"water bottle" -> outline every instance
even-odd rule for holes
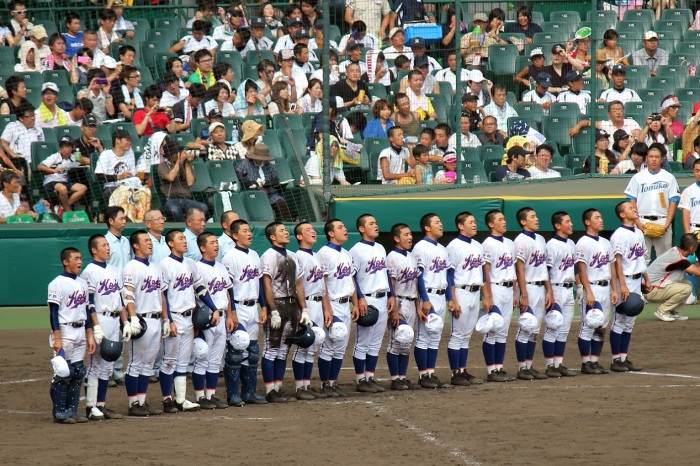
[[[237,125],[234,125],[234,126],[231,133],[231,138],[232,144],[239,142],[239,131]]]

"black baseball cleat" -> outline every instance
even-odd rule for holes
[[[357,383],[356,386],[356,390],[357,392],[366,393],[377,393],[377,391],[375,387],[370,384],[368,380],[364,379],[360,379]]]
[[[210,399],[210,401],[214,404],[216,409],[227,409],[229,404],[225,402],[212,395]]]
[[[511,382],[516,380],[516,377],[509,375],[502,367],[498,369],[498,372],[502,375],[506,377],[506,382]]]
[[[158,408],[150,406],[146,401],[142,406],[148,411],[149,415],[160,415],[164,413],[164,411]]]
[[[431,380],[433,380],[437,382],[437,388],[449,388],[450,386],[450,384],[441,382],[435,374],[436,373],[431,373],[430,376]]]
[[[483,384],[484,382],[483,380],[469,373],[465,370],[463,370],[462,373],[463,376],[466,377],[470,384],[475,385]]]
[[[410,380],[406,378],[399,379],[403,384],[405,386],[410,390],[418,390],[422,388],[418,383],[414,384]]]
[[[204,396],[201,396],[197,401],[197,402],[202,410],[213,410],[217,408],[215,404]]]
[[[518,379],[523,380],[532,380],[535,378],[534,377],[526,367],[522,367],[518,370],[517,377]]]
[[[99,406],[98,409],[102,412],[105,417],[105,419],[111,419],[113,420],[118,419],[122,419],[122,415],[104,406]]]
[[[328,394],[322,393],[309,385],[305,387],[306,391],[311,394],[314,398],[319,399],[323,399],[328,398]]]
[[[488,382],[506,382],[508,381],[508,377],[504,374],[500,373],[497,369],[494,369],[488,374],[487,379]]]
[[[609,372],[609,370],[604,368],[598,361],[592,362],[592,364],[599,370],[601,374],[608,374]]]
[[[617,372],[628,372],[629,370],[622,362],[620,358],[614,358],[612,362],[610,367],[610,371]]]
[[[468,387],[472,384],[469,381],[466,376],[464,376],[462,372],[458,371],[454,371],[450,381],[451,385]]]
[[[581,368],[581,373],[583,374],[594,375],[602,374],[602,372],[590,361],[586,361],[588,362],[583,362]]]
[[[533,367],[528,368],[528,372],[532,375],[534,379],[539,380],[546,380],[550,377],[546,376],[548,375],[542,374]]]
[[[331,389],[336,393],[338,397],[348,397],[347,393],[346,393],[340,389],[336,381],[331,384]]]
[[[557,367],[557,369],[562,376],[567,377],[575,377],[577,374],[561,364]]]
[[[381,387],[376,381],[374,377],[369,377],[367,380],[370,385],[375,389],[377,393],[381,393],[386,391],[385,388]]]
[[[546,369],[545,374],[547,377],[554,378],[559,378],[563,375],[552,365],[548,365]]]
[[[164,413],[171,414],[176,413],[179,411],[178,410],[173,399],[172,398],[168,398],[164,400],[163,401],[163,409]]]
[[[430,374],[426,373],[420,375],[419,383],[422,388],[430,388],[434,389],[439,388],[439,382],[435,379],[431,378]]]
[[[397,390],[395,391],[405,390],[409,390],[408,386],[404,384],[402,380],[397,378],[398,379],[393,379],[391,382],[391,390]]]
[[[148,410],[137,401],[136,401],[131,404],[131,405],[128,412],[129,416],[144,417],[150,416]]]
[[[324,382],[321,389],[320,393],[326,395],[326,397],[331,398],[339,397],[339,394],[334,391],[331,384],[328,382]]]
[[[316,399],[316,397],[307,391],[304,387],[301,387],[296,390],[295,397],[297,400],[304,401],[312,401]]]
[[[622,361],[622,365],[623,363],[629,370],[630,371],[643,371],[643,367],[641,366],[636,365],[631,361],[628,359],[624,360],[626,361]]]

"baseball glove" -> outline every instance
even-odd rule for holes
[[[644,235],[652,239],[659,238],[665,234],[666,230],[662,225],[657,224],[649,222],[644,225],[643,231]]]

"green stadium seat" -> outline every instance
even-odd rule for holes
[[[631,9],[625,11],[623,18],[624,22],[636,22],[644,31],[651,30],[655,19],[654,11],[650,9]],[[619,22],[618,25],[619,28]]]
[[[483,160],[482,165],[483,163],[484,169],[489,181],[497,181],[491,176],[502,163],[501,160],[492,159],[490,160]]]
[[[6,218],[6,223],[9,224],[23,224],[28,223],[30,224],[35,222],[34,218],[30,215],[11,215]]]
[[[552,22],[570,22],[574,23],[577,27],[581,21],[580,15],[578,11],[551,11],[549,19]]]
[[[210,178],[209,173],[206,166],[201,159],[197,158],[195,160],[201,162],[192,163],[192,168],[196,179],[195,184],[190,187],[192,194],[200,194],[199,198],[202,198],[201,194],[205,193],[209,188],[214,188],[213,183]]]
[[[437,120],[441,123],[448,123],[448,116],[447,112],[449,107],[448,102],[446,96],[439,94],[428,94],[428,97],[431,99],[433,107],[437,115]]]
[[[479,147],[480,160],[502,160],[504,152],[504,147],[497,145],[483,145]]]
[[[237,176],[235,169],[235,162],[231,160],[217,160],[205,162],[205,164],[214,188],[221,191],[229,190],[230,183],[238,183],[238,189],[242,188]]]
[[[686,81],[685,87],[676,89],[674,93],[682,103],[688,103],[692,106],[695,102],[700,101],[700,76],[698,77],[694,77],[694,82],[689,80],[692,77],[688,77]],[[665,94],[660,97],[662,98],[669,94]],[[659,98],[659,102],[661,101]]]
[[[246,59],[247,64],[252,66],[256,66],[263,59],[267,59],[271,61],[276,64],[277,62],[274,52],[271,50],[264,50],[260,51],[253,51],[247,54]]]
[[[234,78],[236,78],[240,81],[243,75],[243,64],[244,62],[239,52],[237,51],[218,51],[216,54],[216,63],[226,63],[230,64],[234,73]]]
[[[147,19],[143,18],[129,18],[128,20],[133,24],[134,28],[134,43],[139,43],[142,41],[146,40],[146,33],[151,27]]]
[[[549,115],[544,117],[542,122],[543,128],[543,132],[549,143],[557,143],[560,153],[561,153],[564,148],[568,148],[572,143],[569,133],[570,128],[578,122],[578,118],[557,117]]]
[[[646,123],[647,116],[654,112],[658,112],[659,102],[627,102],[625,105],[625,118],[632,118],[643,128]]]
[[[3,130],[4,132],[5,127],[9,124],[16,121],[16,115],[14,114],[9,114],[7,115],[0,115],[0,133],[1,135]]]
[[[67,223],[72,223],[87,224],[91,223],[88,214],[83,210],[78,210],[76,211],[64,212],[62,215],[62,223],[66,224]]]
[[[517,41],[521,41],[520,43],[524,44],[527,42],[525,34],[517,32],[502,32],[499,34],[499,38],[512,44],[517,43]]]
[[[154,22],[154,28],[159,29],[166,29],[176,31],[182,26],[182,22],[179,18],[175,18],[169,17],[171,18],[156,18]]]
[[[590,155],[594,150],[594,142],[590,134],[594,132],[594,129],[590,127],[586,127],[581,129],[577,135],[573,139],[573,145],[572,149],[574,154],[583,155]]]
[[[155,67],[155,53],[167,53],[170,47],[170,44],[163,41],[151,41],[147,40],[140,43],[140,55],[142,59],[142,63],[149,68],[154,69]]]
[[[700,42],[700,31],[698,30],[686,30],[685,32],[684,30],[684,35],[683,40],[686,42]],[[666,11],[674,11],[672,10],[663,10]]]
[[[271,222],[275,220],[275,215],[266,193],[260,190],[253,191],[245,191],[240,194],[246,211],[248,214],[248,220],[254,222]]]
[[[533,35],[533,44],[534,44],[543,48],[543,51],[551,50],[551,47],[556,43],[560,43],[565,42],[567,38],[571,38],[565,32],[561,31],[551,31],[547,32],[538,32]]]
[[[582,154],[569,154],[563,157],[566,162],[566,166],[571,169],[574,170],[583,166],[585,159],[588,155]]]
[[[675,172],[683,172],[683,165],[681,162],[675,161],[669,161],[670,168],[672,173]]]
[[[0,63],[4,69],[5,68],[13,69],[16,62],[16,56],[12,47],[0,47]]]
[[[586,17],[586,21],[593,22],[591,21],[596,21],[596,23],[605,24],[605,28],[614,28],[618,21],[617,13],[613,10],[599,10],[595,11],[588,11]]]
[[[683,25],[683,21],[679,20],[668,20],[663,19],[656,21],[652,29],[657,32],[662,31],[675,31],[682,32],[684,28]]]
[[[693,21],[693,11],[689,9],[677,8],[672,9],[662,9],[661,20],[677,20],[681,21],[683,30],[688,29],[691,25]]]
[[[82,137],[82,132],[79,126],[60,126],[55,128],[54,129],[55,135],[57,143],[61,139],[66,136],[70,137],[76,140]]]
[[[645,87],[665,90],[669,90],[669,94],[673,90],[685,83],[685,75],[662,75],[660,72],[658,76],[652,76],[647,79],[647,83]]]
[[[676,54],[680,60],[685,60],[678,63],[671,63],[671,57],[669,57],[669,64],[673,64],[688,65],[696,63],[700,63],[700,43],[692,42],[682,42],[677,45],[675,56]]]
[[[490,179],[489,179],[483,164],[483,162],[479,161],[464,161],[461,162],[462,170],[462,174],[468,184],[481,184],[488,183]]]
[[[280,182],[286,182],[284,181],[295,180],[282,186],[286,189],[294,189],[301,177],[301,171],[296,163],[291,165],[286,158],[280,157],[276,157],[272,163],[276,168]]]
[[[549,115],[558,117],[562,117],[571,119],[576,118],[580,115],[580,109],[577,103],[559,102],[555,102],[550,105]]]
[[[274,129],[284,129],[289,128],[294,132],[299,131],[303,131],[304,128],[301,116],[297,114],[277,114],[272,117],[272,125]]]
[[[461,160],[465,161],[474,162],[479,162],[482,160],[481,156],[480,147],[473,148],[471,147],[461,148]]]
[[[304,158],[307,152],[306,139],[305,137],[295,137],[294,134],[290,134],[284,129],[277,129],[278,138],[280,142],[280,147],[282,151],[282,155],[289,160],[294,160],[296,164],[296,160],[297,156]]]
[[[630,39],[641,40],[644,34],[647,30],[651,29],[651,25],[645,27],[643,23],[636,21],[632,21],[624,20],[617,23],[617,28],[618,34],[624,34],[626,39]],[[633,10],[636,11],[646,11],[644,10]]]
[[[46,158],[51,155],[58,152],[58,144],[55,138],[48,141],[43,141],[33,142],[31,145],[31,153],[32,163],[30,168],[34,171],[37,170],[38,165]]]
[[[519,54],[518,50],[516,45],[508,44],[510,45],[492,45],[488,47],[489,55],[489,59],[487,63],[487,70],[491,71],[496,74],[508,74],[512,75],[516,73],[516,58]]]
[[[248,214],[239,193],[224,191],[215,193],[212,198],[212,202],[214,209],[214,218],[218,219],[226,210],[233,210],[242,218],[249,218]]]
[[[367,83],[369,93],[373,98],[376,97],[380,99],[387,99],[388,97],[387,91],[385,86],[381,84],[375,83]],[[442,86],[441,91],[442,93]]]
[[[554,169],[554,170],[559,172],[562,178],[569,177],[573,177],[573,170],[570,169],[565,167],[558,167]]]
[[[157,171],[158,165],[150,165],[151,194],[152,208],[162,208],[165,204],[167,200],[165,196],[161,190],[161,181],[158,175]],[[101,198],[101,194],[98,196]],[[91,192],[93,191],[91,188]]]
[[[577,24],[565,22],[556,22],[550,21],[546,22],[542,25],[543,32],[557,32],[566,34],[570,38],[575,33]]]
[[[670,54],[675,52],[677,45],[681,40],[682,36],[682,32],[677,30],[663,30],[656,32],[659,39],[659,48],[661,48]]]

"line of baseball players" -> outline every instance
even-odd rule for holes
[[[459,235],[445,247],[438,243],[444,232],[440,218],[432,212],[421,217],[420,228],[425,237],[414,245],[409,225],[397,224],[390,229],[395,248],[388,254],[378,242],[379,228],[375,217],[365,213],[355,222],[362,239],[348,251],[342,247],[349,237],[342,220],[329,220],[323,228],[328,242],[315,254],[316,232],[310,223],[299,223],[292,231],[300,247],[296,253],[287,250],[291,233],[278,221],[267,226],[264,234],[272,246],[260,257],[251,248],[253,235],[248,223],[229,211],[221,218],[225,233],[219,238],[204,230],[203,214],[195,208],[188,212],[186,232],[151,228],[154,221],[164,223],[156,210],[145,220],[150,230],[137,230],[128,241],[134,257],[119,271],[108,263],[113,251],[105,235],[93,235],[87,243],[93,261],[82,270],[82,257],[74,247],[61,252],[64,272],[48,285],[55,373],[51,388],[54,419],[62,424],[122,417],[106,406],[107,386],[121,335],[129,347],[125,381],[130,415],[143,416],[184,411],[346,396],[337,383],[353,322],[361,322],[370,311],[378,314],[372,323],[356,324],[353,360],[357,392],[384,392],[374,377],[384,334],[389,329],[387,360],[393,390],[445,387],[434,373],[444,321],[448,320],[451,327],[447,350],[453,386],[484,383],[466,370],[470,340],[475,328],[483,334],[482,349],[489,382],[515,381],[503,368],[512,309],[520,310],[515,346],[518,363],[517,378],[527,380],[576,375],[562,364],[574,308],[574,288],[579,290],[582,326],[577,340],[584,374],[608,373],[599,361],[609,320],[613,371],[642,370],[627,358],[635,317],[642,310],[641,291],[650,291],[651,282],[646,272],[644,235],[634,226],[638,218],[635,203],[624,200],[615,209],[622,224],[608,240],[598,235],[603,229],[602,215],[594,209],[585,210],[582,218],[586,233],[576,245],[569,239],[574,226],[567,212],[556,212],[551,219],[556,235],[547,242],[537,232],[540,223],[533,208],[520,208],[516,217],[522,232],[512,241],[504,236],[507,230],[504,214],[496,209],[487,213],[484,219],[490,234],[481,245],[475,240],[476,220],[470,212],[460,212],[454,219]],[[287,357],[298,330],[313,330],[312,343],[294,347],[292,359],[295,387],[292,397],[281,392]],[[163,409],[146,403],[146,393],[156,355],[162,345],[163,355],[159,376]],[[542,374],[532,366],[536,341],[544,320],[545,330],[542,346],[546,368]],[[192,353],[195,357],[192,379],[197,403],[186,400],[186,371]],[[417,384],[407,378],[410,351],[415,335],[414,356],[419,376]],[[226,386],[226,401],[215,397],[222,357]],[[80,389],[87,374],[86,417],[77,412]],[[261,366],[266,396],[257,394],[257,364]],[[321,386],[310,386],[316,353]],[[156,244],[169,248],[169,254],[154,262]],[[109,227],[122,212],[116,208],[106,214]],[[258,344],[259,325],[264,326],[262,355]],[[199,260],[186,257],[196,246]],[[89,355],[87,368],[83,362],[86,351]]]

